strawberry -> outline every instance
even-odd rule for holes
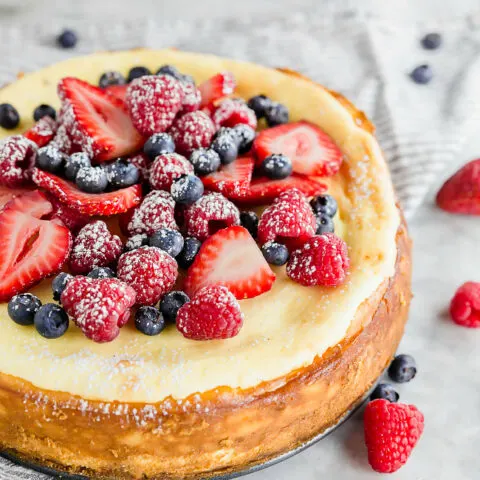
[[[53,208],[53,212],[50,218],[51,220],[56,222],[67,227],[71,232],[75,234],[83,227],[91,221],[91,217],[81,214],[73,209],[57,200],[53,195],[49,194],[47,197],[51,204]]]
[[[59,95],[63,103],[61,111],[61,123],[65,126],[72,141],[81,150],[86,152],[98,162],[110,160],[133,152],[141,148],[143,139],[133,125],[123,101],[99,88],[78,79],[69,77],[62,80],[58,87]]]
[[[43,279],[58,272],[62,267],[67,259],[70,252],[72,241],[71,234],[67,228],[50,221],[41,219],[52,212],[52,206],[45,196],[38,191],[32,191],[16,197],[9,202],[0,213],[0,301],[7,301],[15,295],[26,290]]]
[[[247,194],[251,181],[254,165],[254,160],[248,156],[237,158],[234,162],[227,165],[222,166],[221,169],[215,172],[201,178],[205,187],[205,189],[221,193],[228,198],[236,198],[241,197]]]
[[[259,165],[268,156],[272,154],[281,153],[292,159],[293,171],[305,175],[330,176],[337,173],[341,165],[343,158],[342,153],[330,137],[316,125],[305,121],[277,126],[260,132],[254,142],[254,149]]]
[[[56,133],[57,129],[57,124],[55,120],[48,116],[44,116],[30,129],[26,132],[24,134],[25,137],[33,142],[40,148],[46,145],[52,141]]]
[[[468,163],[455,173],[452,177],[447,180],[438,193],[436,198],[436,202],[439,207],[444,210],[452,213],[456,213],[474,215],[480,215],[480,159],[476,159]]]
[[[204,242],[192,265],[189,269],[185,283],[185,291],[191,297],[199,290],[206,286],[213,285],[222,285],[227,287],[237,299],[253,298],[271,289],[275,279],[275,275],[266,261],[257,245],[246,228],[239,226],[233,226],[218,231]]]
[[[98,194],[91,194],[80,191],[74,184],[63,179],[53,174],[34,168],[32,175],[33,181],[40,187],[45,189],[63,203],[82,214],[93,216],[95,215],[106,216],[114,215],[125,212],[140,203],[142,191],[140,185],[134,185],[130,187],[106,193]]]
[[[181,85],[184,95],[182,106],[180,113],[181,114],[192,112],[198,110],[200,106],[201,102],[201,93],[197,88],[194,83],[188,82],[181,82]]]
[[[124,103],[126,100],[126,94],[127,92],[128,87],[127,83],[126,85],[111,85],[103,89],[105,91],[123,101]]]
[[[198,88],[201,94],[201,100],[200,108],[205,107],[233,93],[236,87],[236,83],[234,75],[230,72],[226,71],[227,72],[222,72],[215,75],[201,84]]]
[[[11,200],[17,196],[21,195],[30,191],[32,191],[30,189],[26,188],[10,188],[2,186],[0,186],[0,210]]]

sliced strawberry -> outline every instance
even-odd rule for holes
[[[234,75],[230,72],[226,72],[218,73],[203,83],[198,88],[200,91],[202,100],[200,106],[202,108],[220,99],[233,93],[236,87],[236,83]]]
[[[275,275],[269,266],[251,235],[244,227],[232,226],[219,231],[207,239],[203,244],[192,265],[189,269],[185,283],[185,288],[190,298],[203,287],[211,285],[224,285],[234,294],[237,299],[245,299],[255,297],[270,290],[275,280]]]
[[[305,121],[291,123],[278,126],[260,132],[254,142],[254,148],[259,164],[269,155],[280,153],[287,155],[292,161],[294,172],[306,175],[331,176],[338,172],[343,159],[342,153],[330,137],[316,125]]]
[[[67,228],[42,218],[52,212],[52,205],[40,191],[35,191],[13,198],[0,213],[0,301],[7,301],[13,296],[26,290],[43,279],[58,272],[66,261],[70,252],[72,241],[71,234]]]
[[[57,129],[57,122],[47,115],[38,121],[33,127],[23,134],[25,137],[32,141],[40,148],[46,145],[52,141],[55,136]]]
[[[78,79],[69,77],[62,80],[58,88],[60,97],[62,101],[62,124],[66,126],[70,136],[76,146],[87,152],[99,162],[110,160],[133,152],[140,149],[143,139],[133,125],[123,101],[99,88]]]
[[[251,181],[254,165],[254,161],[252,157],[245,156],[237,159],[230,164],[222,166],[220,170],[203,177],[202,180],[205,187],[208,190],[219,192],[228,198],[236,198],[241,197],[247,194]]]
[[[112,85],[105,88],[104,91],[105,91],[114,96],[125,102],[126,94],[128,88],[128,84],[124,85]]]
[[[16,197],[23,194],[28,192],[32,190],[25,188],[10,188],[2,186],[0,186],[0,210],[11,200]]]
[[[106,193],[98,194],[91,194],[80,191],[74,184],[52,174],[35,168],[32,175],[33,181],[40,187],[48,191],[60,201],[72,209],[77,211],[82,214],[91,216],[95,215],[106,216],[114,215],[125,212],[139,204],[141,200],[142,190],[140,185],[134,185],[130,187]]]

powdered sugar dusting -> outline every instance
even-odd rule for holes
[[[31,180],[31,170],[35,164],[37,152],[37,146],[35,143],[21,135],[15,135],[6,138],[0,142],[0,185],[6,186],[12,188],[24,186],[29,184]]]
[[[174,180],[185,174],[194,174],[194,169],[191,163],[184,156],[174,153],[170,153],[157,156],[150,168],[150,184],[154,189],[163,190],[169,190]]]

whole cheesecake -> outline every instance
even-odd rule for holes
[[[295,449],[340,421],[366,394],[393,357],[404,330],[410,299],[410,242],[401,211],[397,203],[385,161],[373,134],[374,128],[364,115],[341,96],[291,71],[270,69],[254,64],[171,50],[139,50],[105,53],[69,60],[22,77],[0,91],[0,102],[14,104],[23,120],[17,131],[0,130],[0,137],[26,131],[34,108],[43,102],[58,108],[57,85],[63,77],[76,77],[96,85],[103,71],[127,72],[134,65],[145,65],[153,70],[166,63],[193,77],[198,85],[222,70],[232,72],[237,82],[236,96],[248,99],[261,93],[288,107],[291,122],[306,121],[321,128],[341,150],[344,159],[338,173],[321,179],[339,205],[334,232],[347,243],[350,265],[346,281],[338,287],[304,286],[290,279],[284,266],[272,268],[277,278],[268,293],[238,301],[245,321],[237,337],[222,340],[196,341],[186,338],[171,324],[158,336],[141,335],[130,322],[111,343],[93,343],[74,325],[59,339],[46,340],[29,327],[19,326],[8,318],[7,303],[0,304],[0,447],[4,452],[64,472],[111,479],[203,479],[244,470]],[[52,302],[51,281],[47,279],[29,290],[44,303]]]

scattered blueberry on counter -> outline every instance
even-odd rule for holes
[[[412,356],[405,354],[401,354],[396,356],[390,365],[388,369],[388,374],[390,378],[394,381],[398,383],[404,383],[408,382],[414,378],[417,372],[416,362]]]
[[[176,319],[178,311],[183,305],[190,301],[190,299],[186,293],[182,291],[171,291],[165,295],[162,299],[160,303],[160,310],[166,322],[174,323]]]
[[[144,334],[150,336],[154,336],[159,334],[165,329],[166,323],[162,315],[159,310],[154,307],[150,306],[143,306],[138,309],[135,315],[135,325],[137,329]]]
[[[151,75],[151,71],[147,68],[143,66],[135,66],[129,70],[127,78],[127,82],[129,83],[136,79],[144,76]]]
[[[262,169],[265,175],[269,178],[276,180],[282,179],[286,178],[292,174],[293,167],[290,158],[285,155],[281,154],[273,154],[268,156],[263,160],[262,165]]]
[[[53,339],[58,338],[64,334],[68,328],[69,324],[69,319],[67,314],[63,308],[56,304],[50,303],[40,307],[36,313],[34,319],[34,324],[36,329],[40,335],[48,339]]]
[[[157,247],[166,252],[171,256],[175,258],[182,250],[184,246],[184,239],[180,232],[167,228],[162,228],[151,236],[149,240],[149,245],[153,247]]]
[[[37,121],[46,116],[47,116],[51,117],[54,121],[56,118],[56,110],[52,107],[49,105],[45,104],[41,104],[34,110],[33,115],[34,120]]]
[[[20,121],[20,117],[18,112],[11,104],[5,103],[0,105],[0,127],[7,129],[14,129],[19,126]]]
[[[176,258],[178,264],[180,268],[187,270],[192,264],[201,247],[201,242],[197,239],[193,237],[186,237],[184,240],[184,246],[181,252]]]
[[[379,383],[372,392],[370,396],[370,400],[381,399],[385,399],[393,403],[397,403],[399,399],[399,395],[398,393],[391,384],[383,383]]]
[[[59,34],[56,40],[58,45],[62,48],[66,49],[73,48],[75,47],[78,41],[78,39],[77,35],[74,31],[67,29],[66,29],[60,34]]]
[[[414,68],[410,74],[410,76],[415,83],[420,84],[428,84],[432,80],[433,76],[433,72],[430,66],[426,64]]]
[[[432,50],[438,49],[441,46],[442,42],[442,36],[438,33],[429,33],[424,36],[421,40],[421,44],[425,49]]]
[[[102,74],[99,80],[99,88],[105,88],[109,86],[122,85],[126,84],[126,80],[124,76],[120,72],[116,71],[109,71]]]
[[[34,322],[35,315],[42,305],[41,301],[35,295],[28,293],[24,293],[12,297],[8,304],[8,313],[11,319],[16,323],[23,326],[32,325]]]
[[[61,295],[65,289],[67,285],[68,281],[70,281],[73,277],[72,275],[64,272],[60,272],[53,280],[52,283],[53,299],[60,302]]]
[[[266,261],[270,264],[278,266],[281,266],[288,262],[289,254],[288,248],[284,245],[276,242],[268,242],[261,247],[262,253]]]

